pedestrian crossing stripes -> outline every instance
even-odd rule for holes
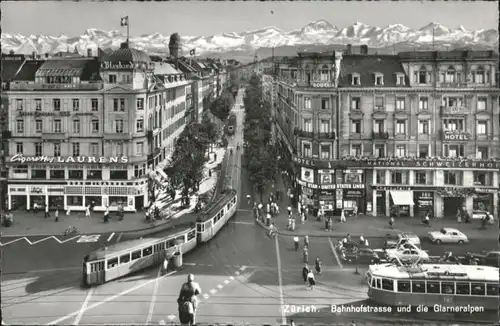
[[[96,234],[98,235],[84,235],[80,237],[77,241],[77,243],[94,243],[99,241],[100,235]]]

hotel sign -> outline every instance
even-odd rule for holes
[[[70,112],[66,111],[45,112],[39,111],[32,111],[30,112],[19,112],[19,117],[30,116],[38,117],[49,116],[63,116],[65,117],[70,116]]]
[[[120,61],[116,63],[117,62],[112,62],[106,61],[101,63],[101,69],[123,70],[130,70],[135,68],[136,67],[134,64],[134,63],[128,61],[122,62]]]
[[[468,133],[459,131],[443,131],[443,140],[448,141],[468,141],[470,140],[470,136]]]
[[[9,163],[19,163],[23,164],[28,163],[88,163],[104,164],[111,163],[128,163],[128,157],[124,156],[120,157],[104,157],[84,156],[80,156],[72,157],[74,156],[62,157],[36,156],[24,156],[21,154],[16,154],[10,158]]]
[[[291,156],[293,160],[297,165],[313,167],[320,169],[327,169],[342,168],[342,169],[390,167],[415,168],[441,168],[445,169],[450,168],[490,169],[500,169],[500,161],[477,160],[471,159],[448,159],[444,158],[440,159],[436,158],[428,159],[370,159],[348,160],[325,161],[321,160],[308,159],[295,156]]]

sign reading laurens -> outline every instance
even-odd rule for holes
[[[124,156],[120,157],[104,157],[84,156],[80,156],[72,157],[74,156],[62,157],[36,156],[24,156],[21,154],[16,154],[10,158],[10,163],[68,163],[95,163],[99,164],[116,163],[128,163],[128,157]]]

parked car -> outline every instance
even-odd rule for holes
[[[386,259],[391,262],[396,263],[399,261],[404,262],[420,262],[424,263],[430,261],[429,255],[424,251],[418,248],[414,248],[410,249],[401,248],[399,249],[385,249]]]
[[[360,248],[357,252],[343,251],[341,254],[341,258],[345,261],[351,263],[374,264],[376,264],[380,262],[380,258],[377,253],[372,250],[373,249],[365,248]]]
[[[479,254],[473,255],[479,260],[479,264],[482,265],[497,267],[500,267],[500,251],[491,251],[484,254]]]
[[[405,244],[406,243],[410,243],[420,248],[421,245],[419,237],[416,234],[412,233],[401,233],[397,235],[397,239],[391,240],[386,240],[384,243],[384,248],[389,249],[394,249]]]
[[[469,242],[467,236],[458,230],[453,228],[443,228],[439,231],[433,231],[429,232],[429,237],[430,241],[437,244],[446,243],[454,243],[463,244]]]

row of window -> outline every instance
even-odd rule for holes
[[[444,83],[455,83],[470,82],[480,84],[490,83],[490,74],[488,74],[482,66],[481,66],[476,69],[471,71],[470,70],[468,74],[464,74],[456,69],[454,66],[450,66],[445,70],[438,71],[438,78],[439,82]],[[413,82],[420,84],[427,84],[432,82],[432,73],[434,72],[428,70],[425,66],[421,66],[418,71],[414,71],[413,76]]]
[[[34,143],[34,156],[42,156],[47,154],[47,145],[41,142],[36,142],[38,143]],[[121,142],[114,143],[114,156],[123,156],[125,152],[123,148],[127,145]],[[71,142],[71,155],[75,157],[81,155],[81,148],[80,143],[76,142]],[[51,156],[58,157],[62,156],[61,153],[61,148],[62,144],[56,142],[52,144],[52,151]],[[89,156],[100,156],[99,148],[99,143],[91,143],[90,145]],[[145,142],[137,142],[136,147],[135,156],[141,156],[145,154]],[[24,143],[20,142],[16,142],[16,154],[25,154],[25,149]]]
[[[106,259],[106,270],[116,267],[121,264],[126,264],[139,259],[150,256],[154,253],[159,253],[163,251],[176,246],[176,243],[181,244],[186,242],[186,235],[182,235],[176,238],[167,240],[163,242],[141,249],[116,257]],[[189,242],[196,237],[195,230],[191,230],[187,235],[187,241]],[[98,265],[99,262],[91,263],[91,272],[95,272],[99,270],[92,266],[94,265]]]
[[[466,132],[465,127],[465,119],[453,119],[443,119],[443,123],[442,126],[444,131],[459,131]],[[408,125],[408,119],[396,119],[394,125],[394,131],[396,135],[408,135],[409,130]],[[423,135],[431,135],[431,127],[432,123],[431,120],[418,120],[418,134]],[[476,120],[476,135],[488,135],[488,120]],[[351,133],[356,134],[362,134],[363,119],[351,119]],[[386,132],[386,121],[382,119],[373,120],[373,132],[378,133]],[[308,120],[310,119],[304,119],[304,122]],[[305,122],[303,126],[306,126]]]
[[[379,73],[375,73],[374,75],[373,73],[373,80],[375,85],[378,86],[383,86],[384,84],[384,75]],[[360,74],[356,73],[351,74],[351,84],[353,85],[360,86],[361,84],[361,79]],[[396,85],[405,85],[405,75],[401,73],[396,73]]]
[[[103,180],[102,169],[98,170],[92,169],[87,169],[85,174],[83,168],[79,169],[77,167],[73,167],[66,172],[65,168],[61,167],[52,167],[48,169],[42,166],[31,167],[30,179],[45,180],[49,177],[49,179],[70,180]],[[109,180],[128,180],[128,171],[126,170],[110,168],[109,173]],[[26,179],[26,174],[28,174],[28,166],[18,166],[13,169],[13,178]]]
[[[414,177],[414,184],[419,185],[434,185],[435,172],[431,170],[416,170],[412,171],[406,170],[390,170],[389,173],[391,184],[404,185],[409,185],[412,173]],[[461,186],[464,182],[464,176],[463,171],[447,170],[443,170],[443,184],[448,185],[454,185]],[[473,171],[473,186],[489,186],[493,186],[493,172],[487,171]],[[386,184],[386,177],[387,175],[385,170],[376,170],[376,184]]]
[[[443,144],[443,151],[441,156],[453,158],[460,157],[467,157],[473,155],[479,159],[486,159],[490,157],[490,147],[486,146],[476,146],[476,153],[466,153],[467,146],[464,144]],[[382,158],[388,156],[387,150],[388,148],[387,144],[375,144],[370,152],[376,157]],[[403,144],[397,144],[393,156],[404,157],[415,156],[409,150],[407,145]],[[420,158],[426,158],[431,156],[430,144],[418,144],[416,156]],[[362,144],[351,144],[350,153],[351,156],[366,156]],[[304,156],[305,152],[303,152]]]
[[[382,278],[372,277],[370,281],[370,286],[374,288],[395,292],[414,293],[442,294],[457,295],[495,296],[499,296],[499,285],[495,283],[476,282],[444,281],[412,280],[397,280]]]

